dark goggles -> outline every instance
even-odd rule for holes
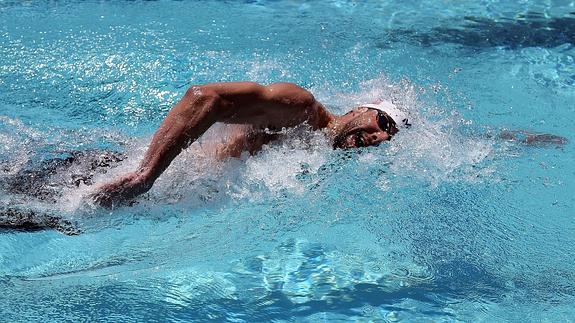
[[[378,111],[377,112],[377,123],[379,128],[383,131],[387,132],[390,137],[397,133],[397,126],[395,122],[388,114],[381,110],[374,108],[368,107],[364,107],[370,110]]]

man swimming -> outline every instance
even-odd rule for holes
[[[216,152],[216,158],[238,157],[245,151],[255,153],[265,144],[279,137],[277,130],[306,123],[313,129],[322,129],[331,140],[333,147],[342,149],[377,145],[392,138],[399,130],[410,127],[408,115],[391,102],[384,101],[374,104],[360,104],[342,116],[332,115],[306,90],[294,84],[280,83],[264,86],[249,82],[209,84],[191,87],[170,112],[155,134],[144,158],[137,169],[97,188],[90,198],[100,205],[111,207],[119,205],[149,190],[154,182],[180,152],[197,139],[216,122],[248,125],[239,132],[233,134]],[[61,187],[73,189],[82,185],[92,185],[94,176],[104,174],[127,157],[120,152],[95,150],[70,152],[64,156],[33,163],[22,169],[13,176],[4,178],[0,183],[0,188],[21,199],[31,198],[51,204],[61,199]],[[51,228],[67,234],[77,234],[81,232],[72,222],[47,209],[34,209],[8,203],[0,205],[0,232],[14,230],[34,231]],[[560,146],[568,142],[565,138],[549,134],[536,134],[524,131],[504,131],[498,136],[505,140],[537,147]],[[54,174],[69,174],[54,180]]]
[[[308,91],[292,83],[277,83],[266,86],[251,82],[232,82],[191,86],[180,101],[173,107],[156,132],[144,157],[137,169],[101,186],[91,196],[96,203],[103,206],[113,207],[148,191],[159,176],[163,173],[178,154],[196,140],[217,122],[250,125],[250,130],[234,137],[221,151],[226,156],[239,156],[242,151],[257,152],[263,145],[278,137],[272,132],[306,123],[314,130],[323,129],[330,138],[335,148],[351,148],[377,145],[392,138],[398,131],[398,125],[408,126],[409,122],[399,109],[389,102],[383,102],[377,105],[371,104],[360,105],[340,117],[331,113]]]
[[[196,140],[217,122],[250,125],[249,129],[232,137],[225,146],[219,150],[218,157],[222,158],[238,156],[244,151],[255,153],[265,144],[279,137],[273,132],[306,123],[314,130],[323,129],[332,142],[333,147],[343,149],[373,146],[389,140],[402,128],[407,128],[411,126],[407,113],[388,101],[358,105],[347,113],[340,116],[332,114],[308,91],[297,85],[290,83],[277,83],[265,86],[252,82],[229,82],[192,86],[186,92],[182,99],[174,106],[155,133],[143,159],[137,169],[97,188],[96,192],[90,195],[95,203],[107,207],[116,206],[148,191],[159,176],[163,173],[178,154]],[[504,139],[534,146],[562,145],[567,142],[566,138],[548,134],[534,134],[524,131],[504,131],[500,136]]]

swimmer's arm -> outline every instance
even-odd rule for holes
[[[172,108],[155,133],[145,154],[137,169],[100,186],[95,193],[89,196],[96,204],[108,207],[112,207],[146,192],[150,189],[155,181],[171,163],[176,156],[198,138],[223,116],[221,100],[217,94],[200,86],[192,86],[187,91],[183,98]]]
[[[530,146],[543,147],[555,146],[558,147],[564,145],[568,142],[567,138],[551,134],[541,133],[536,133],[530,132],[523,130],[503,130],[500,134],[500,138],[505,140],[517,142]]]
[[[309,92],[293,84],[285,83],[280,83],[264,86],[251,82],[237,82],[235,83],[219,83],[190,87],[184,96],[170,111],[154,135],[147,151],[137,170],[115,179],[111,182],[100,186],[96,192],[90,196],[99,205],[111,207],[148,191],[156,180],[171,163],[176,156],[204,133],[216,122],[246,123],[255,126],[263,126],[257,122],[269,122],[259,117],[265,114],[268,109],[278,106],[290,106],[292,113],[296,113],[314,103],[315,99]],[[275,121],[280,122],[291,119],[287,117]]]

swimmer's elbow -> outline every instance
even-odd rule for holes
[[[184,109],[183,111],[197,115],[207,114],[217,119],[220,118],[220,114],[226,113],[221,109],[222,103],[221,105],[222,100],[216,91],[208,87],[200,85],[189,86],[182,100]]]
[[[191,85],[187,90],[184,96],[185,98],[194,100],[195,101],[202,101],[213,100],[217,99],[218,96],[216,92],[212,89],[204,85]]]

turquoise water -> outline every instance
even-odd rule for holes
[[[0,233],[0,313],[5,321],[270,321],[503,321],[575,321],[575,178],[573,138],[575,119],[575,3],[571,1],[371,1],[260,1],[237,2],[197,1],[2,1],[0,10],[0,205],[62,216],[83,233],[71,237],[55,231],[22,232],[5,230]],[[82,206],[81,198],[91,187],[60,184],[90,164],[85,160],[53,173],[42,185],[54,198],[42,199],[9,190],[7,184],[15,175],[73,151],[108,150],[123,152],[128,158],[108,171],[95,173],[93,182],[100,183],[135,166],[162,118],[191,84],[237,80],[297,82],[336,113],[377,97],[393,97],[414,114],[414,126],[388,144],[351,153],[331,150],[323,134],[289,129],[287,138],[264,148],[259,154],[217,163],[211,156],[208,147],[230,128],[219,125],[179,157],[148,194],[131,207],[107,211]],[[567,145],[528,146],[498,138],[505,129],[548,133],[568,138]]]

